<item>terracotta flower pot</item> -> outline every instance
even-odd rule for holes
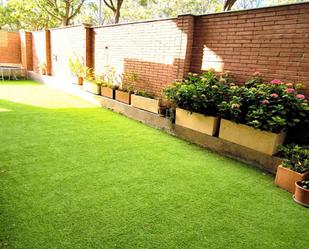
[[[112,88],[101,86],[101,95],[108,98],[114,99],[114,90]]]
[[[286,190],[291,193],[294,193],[295,189],[295,182],[299,181],[304,180],[307,174],[308,173],[303,173],[303,174],[296,172],[288,168],[284,167],[280,165],[281,166],[278,166],[275,180],[275,184],[280,187]]]
[[[269,155],[274,155],[278,150],[278,145],[282,145],[284,141],[285,137],[285,132],[278,133],[274,133],[260,130],[243,124],[238,124],[228,120],[222,119],[221,118],[219,137],[223,139],[249,148]]]
[[[78,85],[83,85],[83,77],[78,77]]]
[[[296,183],[295,181],[295,193],[293,197],[294,199],[297,203],[309,208],[309,190],[301,187],[300,184],[301,181],[297,181]]]
[[[116,90],[116,94],[115,97],[117,101],[122,102],[128,104],[130,104],[131,100],[131,94],[129,92],[125,92],[120,90]]]
[[[176,119],[175,121],[177,125],[181,126],[212,136],[217,132],[219,125],[219,117],[206,116],[202,114],[188,111],[180,108],[176,108]]]

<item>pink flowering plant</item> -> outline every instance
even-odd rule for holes
[[[254,82],[254,83],[239,87],[230,86],[227,90],[227,94],[224,101],[219,106],[219,111],[222,117],[238,123],[242,123],[253,127],[259,129],[276,133],[283,131],[296,126],[303,126],[308,127],[309,120],[308,115],[309,109],[307,101],[305,96],[299,92],[302,88],[301,84],[290,85],[285,84],[280,80],[276,79],[268,83]],[[254,78],[250,81],[253,82]]]
[[[163,90],[167,99],[171,101],[174,106],[187,110],[191,112],[195,112],[211,116],[218,116],[218,107],[219,103],[223,101],[224,92],[226,92],[228,87],[227,83],[230,81],[231,77],[229,73],[230,72],[226,72],[218,74],[214,70],[210,70],[202,74],[189,73],[184,81],[177,82]]]

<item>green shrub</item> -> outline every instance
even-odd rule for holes
[[[283,159],[282,166],[286,167],[292,170],[301,173],[305,173],[303,172],[309,171],[309,146],[301,146],[293,144],[291,144],[284,146],[280,146],[280,151],[282,155]]]
[[[262,83],[259,79],[253,78],[244,86],[240,87],[233,85],[228,88],[225,96],[225,100],[219,105],[219,111],[222,117],[235,122],[245,124],[253,127],[259,129],[277,133],[299,125],[307,127],[309,122],[308,115],[309,109],[307,101],[304,96],[298,92],[302,87],[301,83],[294,85],[290,83],[286,84],[283,83],[279,80],[274,80],[270,83]]]
[[[165,96],[177,107],[182,108],[191,112],[195,112],[207,115],[214,116],[218,115],[218,105],[223,99],[224,95],[222,95],[226,92],[227,84],[225,83],[229,82],[230,78],[228,73],[224,73],[219,75],[212,71],[207,72],[200,75],[189,73],[186,79],[181,82],[177,82],[168,88],[164,89]]]

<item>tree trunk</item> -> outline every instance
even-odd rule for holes
[[[63,17],[62,20],[61,25],[64,26],[68,26],[69,24],[69,19],[65,17]]]
[[[117,8],[114,14],[115,19],[115,23],[118,23],[120,18],[120,9]]]

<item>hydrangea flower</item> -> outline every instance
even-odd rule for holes
[[[288,88],[284,91],[287,93],[294,93],[295,91],[296,90],[292,88]]]
[[[281,80],[277,79],[275,79],[273,80],[269,83],[274,84],[278,85],[282,83]]]
[[[305,99],[305,96],[302,94],[298,94],[295,96],[299,99]]]
[[[293,88],[293,83],[286,83],[286,86],[289,88]]]
[[[278,98],[278,94],[274,93],[273,92],[270,96],[273,98]]]

